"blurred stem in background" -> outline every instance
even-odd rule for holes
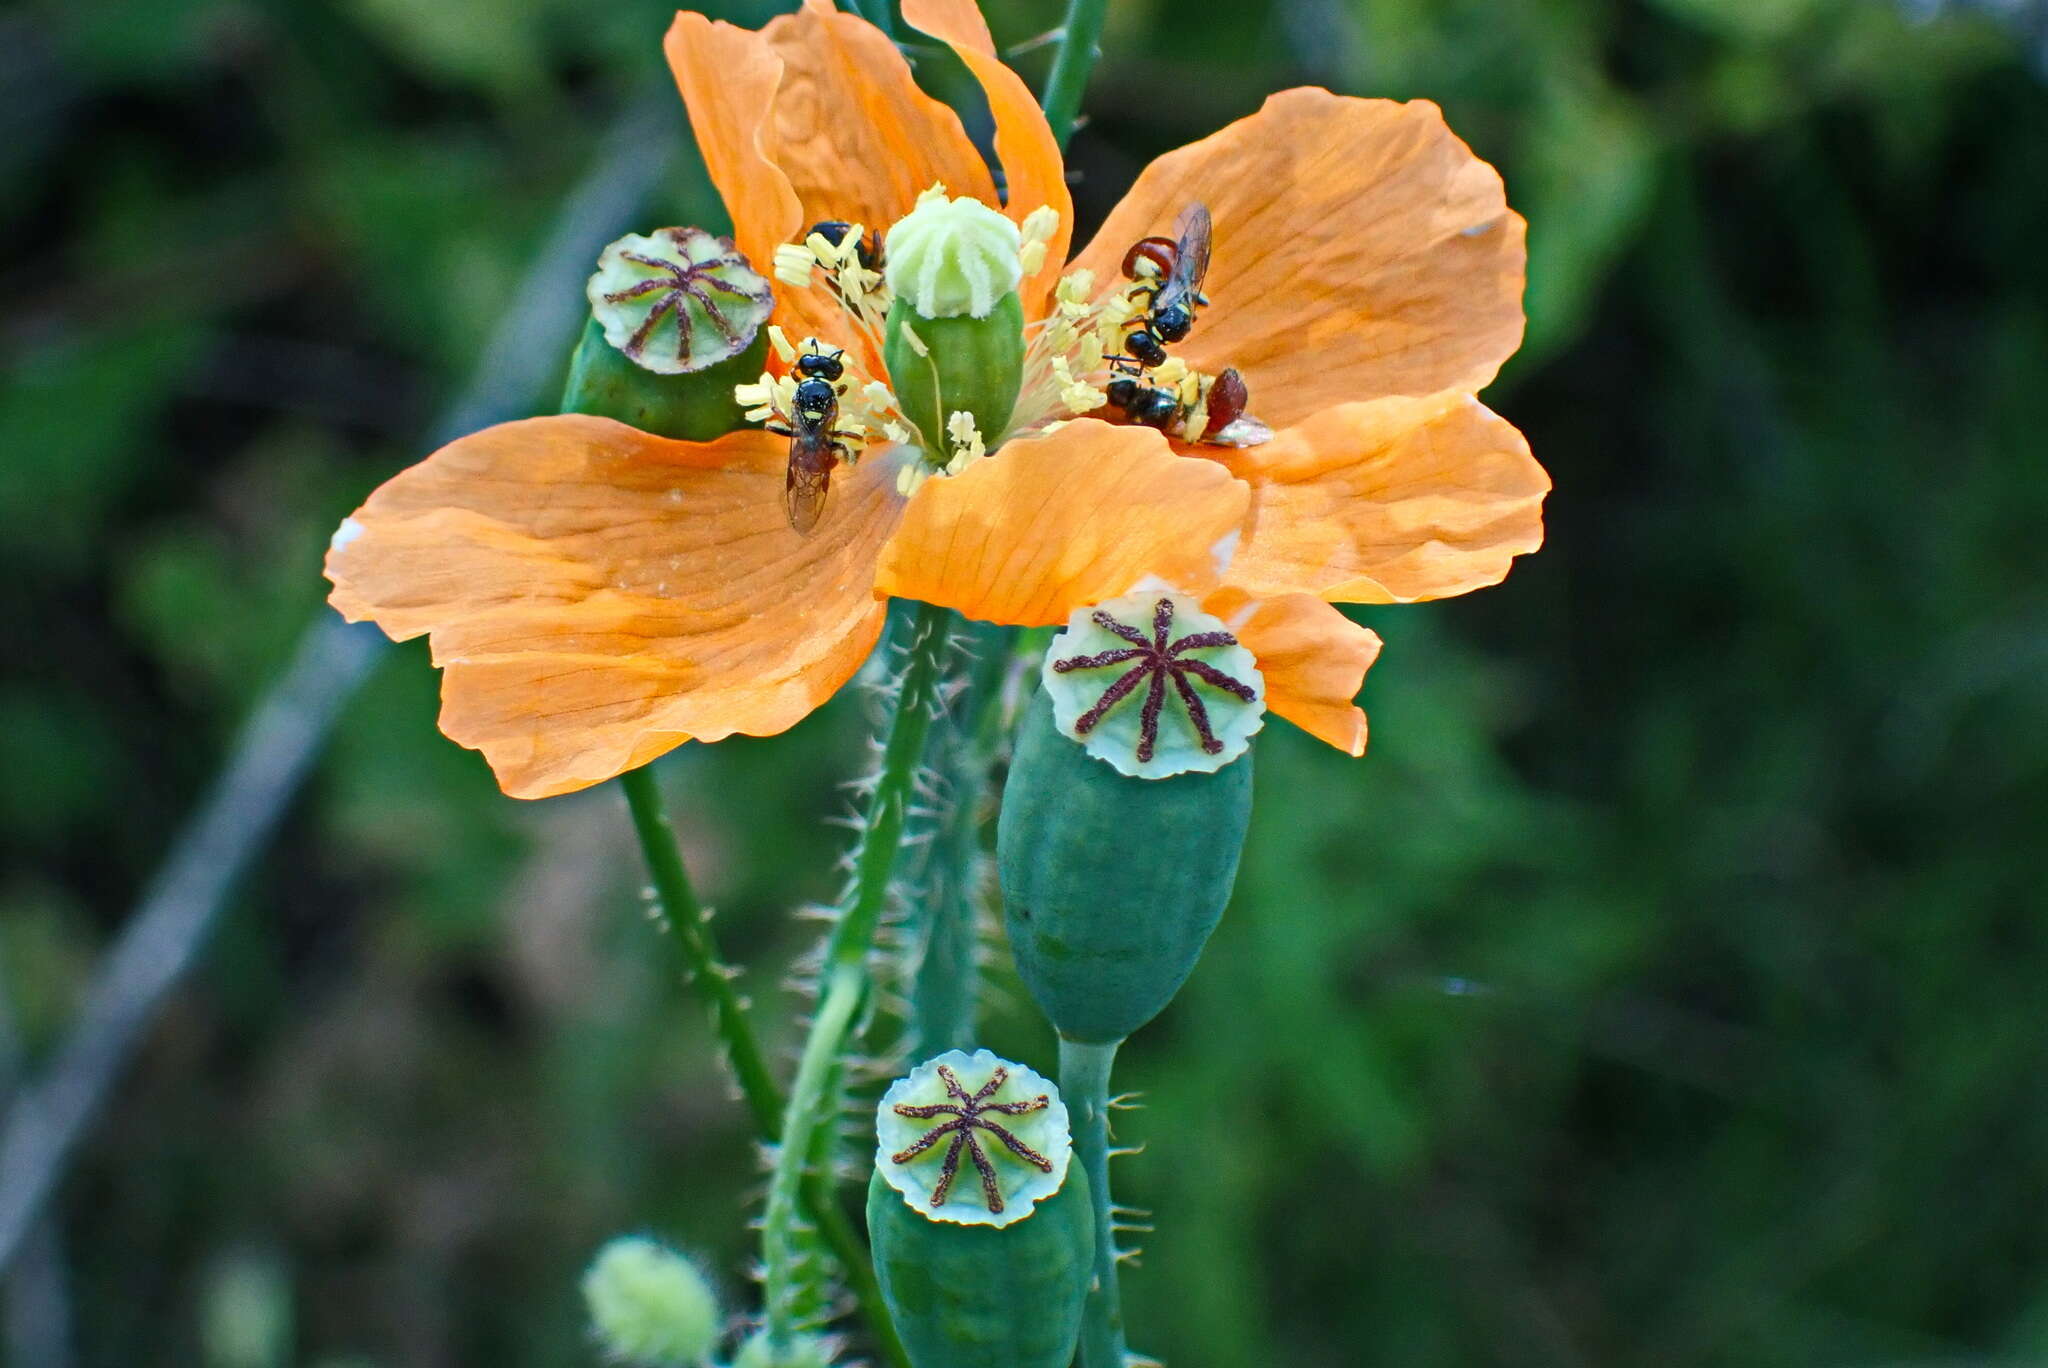
[[[1098,53],[1098,43],[1108,5],[1107,0],[1070,0],[1057,52],[1042,101],[1046,116],[1057,143],[1064,149],[1075,126],[1086,86]]]
[[[249,714],[230,757],[199,811],[181,832],[113,948],[102,958],[76,1023],[41,1075],[25,1083],[9,1109],[0,1139],[0,1271],[4,1271],[157,1009],[200,953],[240,875],[270,837],[347,700],[381,654],[382,638],[372,628],[342,624],[323,606],[301,636],[288,668]],[[591,243],[605,241],[644,201],[672,164],[674,96],[658,89],[635,100],[608,133],[590,170],[562,201],[540,248],[478,356],[467,386],[431,429],[436,444],[511,416],[529,404],[549,377],[559,351],[545,340],[572,335]]]
[[[675,947],[684,977],[697,985],[710,999],[714,1029],[723,1045],[743,1097],[760,1131],[771,1134],[778,1123],[783,1102],[765,1061],[744,1004],[732,982],[732,971],[722,962],[706,912],[696,898],[675,835],[664,808],[652,764],[622,774],[620,781],[653,885],[654,902],[668,934],[663,938]]]
[[[890,0],[846,0],[847,8],[853,13],[869,21],[885,33],[893,36],[894,30]]]

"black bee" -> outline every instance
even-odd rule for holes
[[[841,459],[851,459],[851,451],[842,439],[849,434],[836,429],[840,395],[839,383],[844,373],[843,353],[808,352],[797,359],[793,370],[800,377],[792,400],[791,426],[771,421],[766,430],[791,437],[785,489],[785,506],[790,526],[800,534],[808,534],[816,525],[826,504],[831,473]]]
[[[880,271],[884,258],[883,242],[878,232],[870,231],[857,243],[856,256],[861,266],[870,271]],[[819,234],[835,247],[842,245],[854,226],[849,221],[827,220],[813,224],[804,235]]]
[[[1128,249],[1122,268],[1124,276],[1140,283],[1137,289],[1145,295],[1146,311],[1143,324],[1127,335],[1124,342],[1126,356],[1110,358],[1132,372],[1161,365],[1168,358],[1164,345],[1184,340],[1194,323],[1196,307],[1210,302],[1200,291],[1211,257],[1212,223],[1208,207],[1199,201],[1188,205],[1176,219],[1172,237],[1146,237]],[[1139,275],[1140,262],[1149,262],[1155,269],[1148,277]]]
[[[1111,379],[1105,389],[1110,405],[1120,411],[1134,423],[1167,430],[1181,414],[1181,405],[1177,391],[1144,385],[1136,378],[1125,375]]]
[[[1138,378],[1126,375],[1111,379],[1105,389],[1110,406],[1123,413],[1130,422],[1169,432],[1176,432],[1191,414],[1191,408],[1182,406],[1176,390],[1143,385]],[[1249,391],[1238,371],[1231,367],[1218,375],[1208,390],[1202,440],[1216,445],[1243,445],[1237,434],[1229,431],[1244,418]]]

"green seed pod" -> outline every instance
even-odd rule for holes
[[[1190,974],[1230,897],[1250,815],[1253,767],[1248,743],[1263,713],[1263,686],[1249,655],[1217,620],[1202,614],[1185,597],[1162,591],[1136,594],[1078,614],[1048,652],[1043,686],[1020,731],[999,818],[998,861],[1008,935],[1021,978],[1063,1037],[1106,1045],[1123,1040],[1164,1008]]]
[[[571,361],[561,410],[610,417],[655,435],[706,442],[744,425],[744,411],[733,395],[734,386],[758,377],[768,348],[763,326],[774,303],[769,284],[728,241],[692,227],[664,228],[651,235],[630,234],[607,246],[585,288],[592,314]]]
[[[682,1368],[703,1363],[719,1335],[719,1310],[708,1282],[688,1260],[652,1239],[622,1236],[609,1242],[598,1254],[583,1278],[582,1288],[593,1330],[608,1353],[621,1362],[653,1368]]]
[[[1023,314],[1017,294],[1004,294],[987,317],[924,318],[900,298],[892,304],[886,324],[885,362],[904,415],[918,426],[937,464],[944,464],[950,416],[957,411],[969,413],[986,444],[993,447],[1004,431],[1017,401],[1024,357]]]
[[[984,1051],[951,1051],[919,1067],[885,1094],[879,1113],[877,1165],[868,1196],[867,1215],[877,1278],[914,1368],[1067,1368],[1074,1353],[1093,1263],[1094,1219],[1086,1174],[1072,1160],[1066,1111],[1050,1081]]]
[[[697,372],[685,374],[659,374],[639,367],[606,341],[602,325],[594,318],[589,321],[572,358],[560,411],[609,417],[656,436],[704,442],[746,426],[743,407],[732,397],[735,385],[758,378],[765,360],[768,339],[762,331],[738,355]]]

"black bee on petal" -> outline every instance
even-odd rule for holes
[[[770,420],[767,431],[791,437],[785,489],[785,508],[791,528],[806,535],[818,524],[828,496],[831,473],[842,459],[851,460],[852,452],[844,439],[857,434],[836,428],[844,369],[843,352],[809,351],[797,359],[792,372],[798,376],[788,424]]]

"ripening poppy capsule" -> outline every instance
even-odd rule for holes
[[[1073,1359],[1094,1259],[1094,1218],[1086,1173],[1072,1158],[1068,1113],[1053,1082],[982,1049],[970,1054],[955,1049],[928,1060],[891,1087],[878,1106],[876,1167],[868,1195],[867,1216],[878,1282],[914,1368],[1066,1368]]]
[[[571,361],[560,411],[609,417],[646,433],[683,440],[711,440],[741,425],[744,411],[733,395],[735,385],[760,373],[769,341],[762,330],[773,304],[769,283],[725,240],[693,227],[664,228],[651,235],[630,234],[606,246],[585,289],[592,312]]]
[[[1120,1042],[1164,1008],[1190,974],[1229,899],[1249,821],[1252,786],[1251,738],[1264,723],[1266,685],[1251,652],[1189,596],[1155,589],[1076,611],[1047,652],[1040,691],[1021,728],[1001,807],[997,852],[1008,933],[1020,977],[1062,1036],[1094,1045]]]

